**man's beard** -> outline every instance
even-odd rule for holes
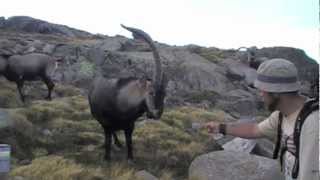
[[[278,109],[277,108],[277,107],[279,103],[280,99],[279,97],[273,97],[273,98],[272,102],[268,105],[267,104],[267,109],[272,112]]]

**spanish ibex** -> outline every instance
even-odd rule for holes
[[[48,94],[46,98],[47,99],[51,100],[51,92],[54,88],[54,84],[51,78],[52,73],[57,67],[58,62],[62,60],[59,58],[55,58],[45,54],[35,53],[23,55],[0,55],[0,75],[3,75],[7,80],[15,82],[17,85],[21,100],[24,102],[25,100],[25,96],[22,89],[25,81],[31,81],[40,79],[47,85],[48,89]]]
[[[236,50],[239,51],[242,49],[245,49],[247,53],[247,63],[249,63],[249,67],[256,69],[258,69],[258,68],[261,63],[261,62],[258,61],[256,57],[256,53],[257,49],[256,47],[248,47],[250,48],[245,47],[241,47]]]
[[[99,122],[103,128],[105,136],[105,159],[110,161],[110,153],[112,138],[113,137],[115,144],[120,147],[122,146],[117,137],[116,131],[120,130],[124,130],[127,149],[127,158],[130,162],[133,158],[132,147],[132,135],[134,128],[134,124],[137,119],[145,113],[149,119],[150,118],[159,119],[163,112],[164,104],[164,100],[166,92],[167,81],[161,67],[160,57],[156,47],[151,38],[148,34],[141,30],[121,25],[124,28],[131,32],[135,39],[143,40],[148,43],[152,50],[155,63],[155,70],[152,80],[135,78],[136,77],[113,79],[107,79],[100,76],[95,79],[89,93],[88,97],[92,115]]]

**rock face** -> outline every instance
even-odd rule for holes
[[[247,84],[252,86],[257,75],[256,70],[250,67],[246,64],[242,63],[238,61],[235,61],[231,59],[225,59],[221,64],[225,66],[227,69],[227,77],[232,80],[237,81],[235,80],[241,81],[239,80],[244,80]]]
[[[271,179],[282,180],[283,176],[281,175],[280,168],[277,161],[270,159],[253,155],[246,153],[237,152],[229,151],[217,151],[208,154],[202,155],[198,157],[194,160],[189,168],[189,179],[195,178],[194,179],[198,178],[202,180],[220,180],[224,179],[231,180],[269,180]]]
[[[307,56],[303,50],[294,48],[284,47],[272,47],[268,48],[263,48],[258,50],[257,52],[257,56],[262,57],[268,57],[269,59],[274,58],[284,58],[289,60],[295,64],[298,68],[298,72],[300,77],[300,80],[315,80],[312,78],[318,77],[319,70],[319,66],[316,61]]]
[[[45,21],[25,16],[14,16],[12,17],[11,17],[6,20],[2,17],[0,20],[0,28],[3,28],[8,30],[12,30],[23,31],[32,33],[51,34],[64,35],[70,37],[88,37],[92,36],[90,33],[72,28],[62,25],[55,24],[49,23]]]
[[[270,140],[266,139],[245,139],[237,137],[229,141],[222,145],[223,149],[227,151],[243,152],[261,156],[269,158],[272,158],[273,154],[273,144]]]
[[[238,151],[247,153],[251,153],[255,147],[257,143],[256,140],[245,139],[241,138],[236,138],[226,143],[222,146],[224,150],[231,151]]]
[[[57,71],[55,79],[63,84],[71,84],[81,88],[86,91],[95,76],[102,75],[108,78],[133,76],[151,78],[153,73],[153,57],[150,48],[141,42],[121,36],[110,37],[93,35],[83,31],[24,16],[17,16],[6,19],[0,17],[0,54],[26,54],[34,52],[43,53],[63,58],[62,66]],[[253,115],[260,107],[261,103],[256,94],[257,92],[252,86],[256,73],[255,69],[250,68],[248,64],[243,63],[235,50],[221,50],[217,48],[205,48],[198,46],[187,46],[179,47],[156,43],[157,48],[159,49],[163,68],[169,78],[167,101],[167,105],[183,105],[187,103],[205,104],[206,107],[218,106],[237,117],[244,115]],[[265,60],[276,57],[287,58],[295,63],[301,73],[304,86],[304,92],[309,92],[314,78],[318,71],[318,64],[306,56],[303,51],[297,49],[281,47],[256,49],[256,58],[264,58]]]

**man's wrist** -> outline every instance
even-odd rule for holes
[[[222,123],[220,125],[219,123],[218,130],[219,128],[219,133],[224,134],[222,135],[226,135],[226,124]]]

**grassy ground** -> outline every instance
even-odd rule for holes
[[[142,118],[137,121],[133,137],[134,153],[135,159],[133,164],[128,164],[126,160],[126,148],[112,148],[112,159],[110,163],[103,160],[104,152],[103,144],[104,140],[102,129],[98,123],[91,117],[87,99],[75,88],[61,85],[57,85],[55,91],[55,98],[51,101],[44,100],[40,97],[33,99],[32,92],[26,105],[20,103],[14,84],[0,81],[0,97],[10,94],[7,100],[0,101],[1,107],[5,107],[10,114],[12,125],[7,133],[0,133],[2,143],[12,144],[12,167],[11,176],[21,176],[29,180],[43,180],[59,179],[63,180],[76,179],[135,179],[134,174],[140,170],[146,170],[162,180],[177,179],[187,179],[188,168],[193,159],[201,154],[221,148],[210,137],[205,130],[196,131],[191,128],[193,122],[205,123],[209,120],[223,121],[226,114],[220,110],[207,110],[191,107],[179,107],[171,109],[166,109],[160,121],[149,121]],[[125,145],[123,132],[118,132],[119,140]]]

